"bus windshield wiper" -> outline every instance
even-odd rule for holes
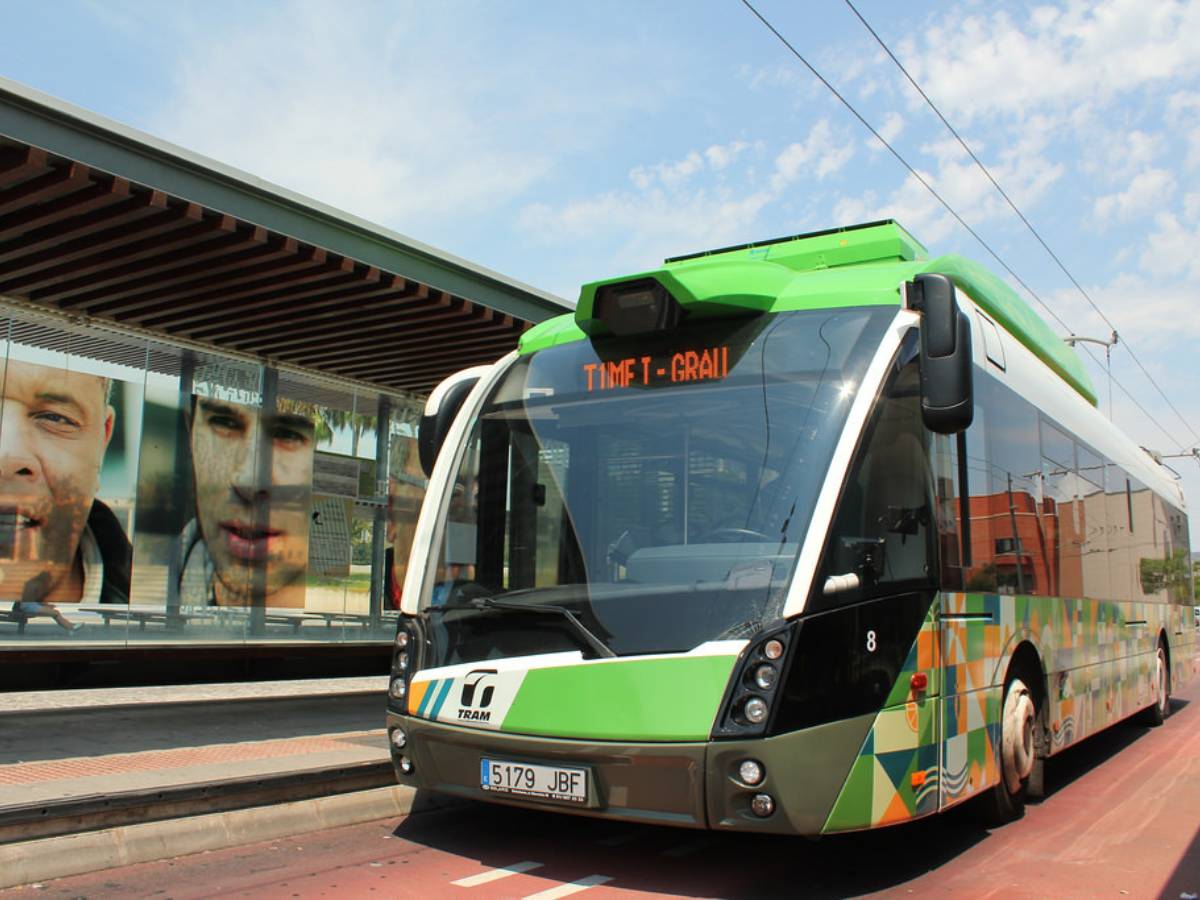
[[[462,606],[470,606],[478,609],[483,608],[555,614],[564,617],[596,653],[605,658],[615,658],[616,654],[589,629],[579,619],[573,612],[565,607],[556,605],[535,605],[518,602],[500,600],[490,597],[477,597],[469,600]]]

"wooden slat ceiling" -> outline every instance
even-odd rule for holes
[[[446,375],[467,366],[490,362],[512,349],[529,323],[471,301],[304,243],[247,222],[8,139],[0,139],[0,293],[40,305],[264,358],[395,389],[426,393]]]

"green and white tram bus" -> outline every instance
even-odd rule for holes
[[[1169,691],[1192,675],[1197,651],[1183,495],[1173,477],[1104,418],[1079,358],[1000,279],[956,255],[934,258],[895,222],[887,221],[672,259],[654,271],[584,285],[576,311],[528,330],[509,357],[449,378],[429,398],[418,441],[430,480],[408,566],[392,666],[387,719],[394,765],[401,783],[463,797],[619,819],[694,827],[814,835],[887,825],[929,815],[974,797],[996,822],[1019,816],[1026,797],[1040,794],[1042,760],[1135,712],[1153,725],[1169,714]]]

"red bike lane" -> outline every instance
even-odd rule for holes
[[[41,896],[194,898],[215,896],[294,897],[529,897],[546,900],[579,894],[597,898],[647,896],[906,896],[936,893],[975,897],[1170,897],[1200,893],[1200,685],[1193,684],[1174,699],[1174,714],[1161,729],[1121,724],[1057,756],[1047,764],[1047,800],[1028,808],[1023,820],[990,831],[977,824],[968,807],[910,825],[819,840],[710,833],[612,822],[477,804],[284,839],[69,878],[11,892]]]

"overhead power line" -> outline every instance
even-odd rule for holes
[[[1075,334],[1073,330],[1040,296],[937,191],[864,117],[847,98],[842,95],[757,9],[749,0],[740,0],[743,4],[823,86],[827,88],[838,100],[942,206],[1011,277],[1069,334]],[[1182,447],[1185,443],[1179,441],[1140,404],[1128,389],[1114,379],[1118,387],[1159,430],[1172,442]],[[1099,366],[1099,360],[1089,349],[1084,349]]]
[[[851,0],[845,0],[846,4],[944,125],[1059,268],[1113,333],[1119,332],[1116,325],[1109,319],[1019,208],[961,136],[917,82],[887,44],[868,22]],[[1121,340],[1124,348],[1169,407],[1195,439],[1200,440],[1200,435],[1176,407],[1134,352],[1127,338]]]

